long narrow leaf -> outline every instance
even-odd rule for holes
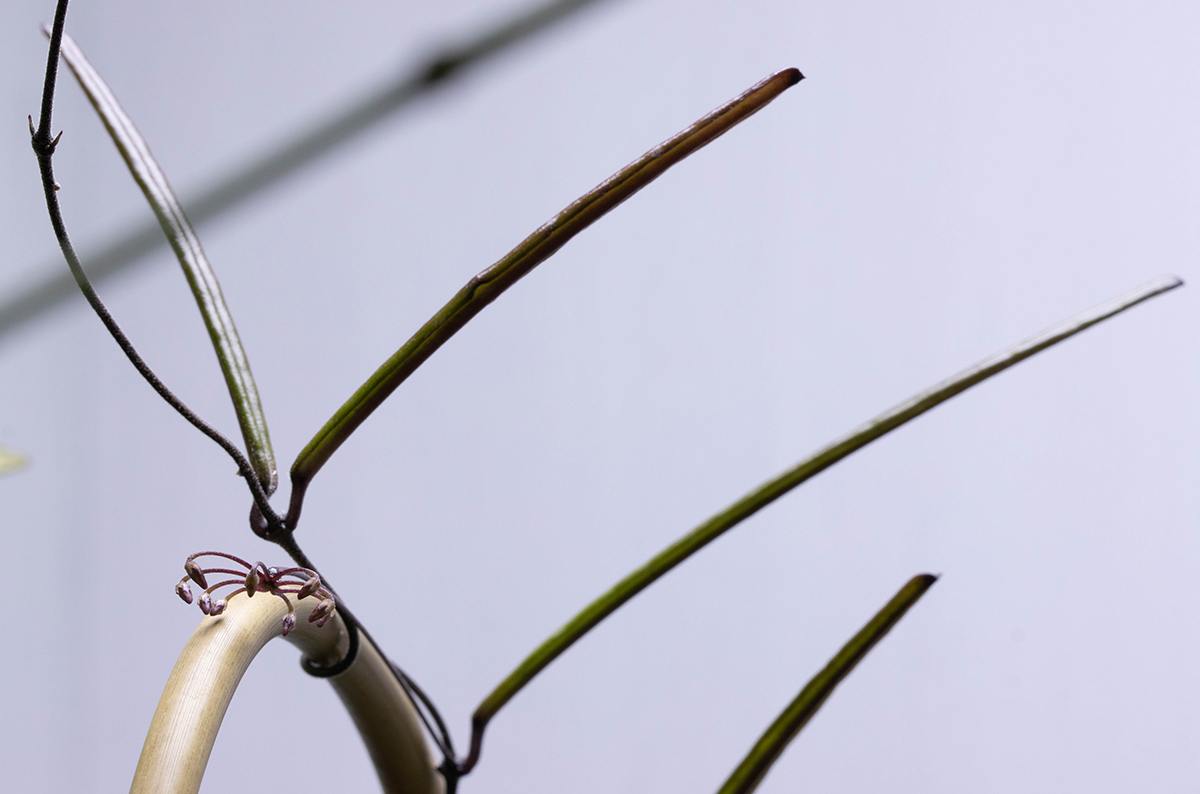
[[[447,85],[481,63],[508,50],[593,4],[598,0],[553,0],[524,9],[520,14],[474,36],[432,50],[432,56],[362,95],[345,107],[338,108],[314,124],[257,159],[246,162],[202,190],[184,199],[192,221],[197,227],[254,196],[419,99]],[[75,280],[57,267],[47,267],[48,275],[0,302],[0,337],[76,293]],[[138,226],[110,244],[83,257],[89,263],[87,274],[96,283],[129,267],[162,244],[163,237],[157,225]]]
[[[838,685],[938,579],[935,575],[923,574],[912,578],[838,653],[804,688],[771,725],[719,790],[718,794],[748,794],[756,789],[773,764],[824,703]]]
[[[210,336],[232,399],[251,463],[268,496],[277,484],[277,471],[266,422],[258,392],[232,317],[226,305],[217,279],[204,253],[199,240],[148,146],[110,89],[71,38],[64,34],[62,42],[62,55],[102,120],[134,178],[144,194],[177,256],[193,293]]]
[[[649,152],[567,207],[492,266],[474,277],[363,384],[304,448],[290,470],[293,487],[289,524],[296,522],[305,489],[315,474],[354,430],[416,369],[483,308],[564,245],[568,241],[671,167],[765,106],[804,76],[791,68],[770,77]]]
[[[813,476],[866,445],[974,385],[1071,336],[1152,297],[1182,285],[1181,279],[1164,275],[1110,301],[1091,308],[981,362],[891,408],[756,489],[688,533],[626,577],[576,615],[535,650],[480,704],[473,717],[473,735],[468,767],[479,757],[483,732],[488,722],[511,698],[554,659],[620,606],[712,541]]]

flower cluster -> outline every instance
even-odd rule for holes
[[[283,618],[282,634],[287,636],[295,626],[295,612],[289,596],[295,596],[297,601],[312,596],[320,597],[320,603],[310,614],[308,620],[321,627],[332,617],[336,609],[334,597],[322,584],[316,572],[302,567],[278,568],[265,566],[261,561],[252,564],[238,557],[221,552],[205,551],[190,555],[183,566],[186,574],[175,587],[175,592],[187,605],[194,602],[190,581],[204,589],[198,600],[200,610],[207,616],[216,616],[224,612],[229,597],[244,592],[250,598],[260,591],[277,596],[285,602],[289,611]],[[244,570],[202,567],[196,560],[207,556],[219,557],[240,565]],[[214,574],[231,575],[238,578],[225,579],[210,585],[207,577]],[[221,588],[237,587],[214,601],[212,596]]]

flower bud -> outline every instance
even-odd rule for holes
[[[212,603],[210,596],[206,591],[199,596],[199,609],[206,615],[211,615]]]
[[[306,581],[297,593],[297,600],[301,600],[313,594],[320,586],[320,581],[319,576],[314,575],[313,577]]]
[[[316,621],[316,626],[319,628],[323,627],[326,622],[331,618],[327,615],[322,617]]]
[[[184,568],[189,577],[202,588],[207,588],[207,583],[205,575],[199,565],[193,560],[188,560],[185,564]]]
[[[256,568],[250,570],[245,579],[245,585],[247,597],[253,597],[257,590],[261,580]]]
[[[227,606],[227,601],[222,598],[212,603],[209,614],[212,616],[216,616],[222,614],[225,610]]]
[[[334,604],[330,601],[324,600],[311,612],[308,619],[310,623],[320,621],[326,618],[332,613]]]
[[[191,589],[186,579],[180,581],[175,587],[175,592],[185,603],[189,604],[193,603],[193,597]]]
[[[287,636],[292,631],[295,626],[295,617],[293,613],[289,612],[282,620],[282,635]]]

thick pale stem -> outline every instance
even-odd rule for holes
[[[131,794],[192,794],[198,792],[211,750],[225,713],[240,680],[259,651],[282,632],[282,618],[288,609],[280,599],[237,596],[220,617],[203,619],[182,652],[170,676],[152,720],[131,787]],[[395,681],[379,651],[362,636],[356,661],[344,672],[329,679],[361,733],[385,791],[412,794],[443,794],[443,783],[410,700]],[[342,659],[349,646],[348,632],[339,614],[319,629],[307,619],[319,600],[310,597],[296,603],[296,626],[286,639],[298,647],[307,658],[318,665],[329,666]]]

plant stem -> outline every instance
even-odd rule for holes
[[[150,725],[130,790],[132,794],[193,794],[198,791],[219,728],[239,682],[258,652],[281,633],[281,619],[288,609],[278,598],[246,598],[244,594],[232,597],[222,616],[203,619],[183,650],[169,678]],[[386,661],[372,644],[364,641],[349,669],[329,680],[358,727],[386,793],[441,794],[443,783],[409,699],[395,680]],[[324,666],[335,664],[346,652],[348,641],[347,627],[338,614],[320,629],[306,619],[319,600],[310,597],[296,603],[296,627],[285,639],[300,648],[308,661]],[[320,758],[323,747],[311,728],[299,720],[293,724],[300,742],[312,742],[311,755]],[[288,709],[280,708],[278,714],[287,728]],[[277,730],[280,726],[273,722],[262,729]]]

